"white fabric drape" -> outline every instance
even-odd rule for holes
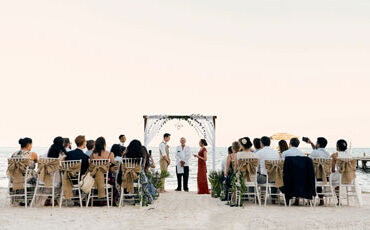
[[[216,145],[216,141],[215,126],[213,119],[213,116],[196,116],[196,120],[202,124],[202,125],[205,129],[205,136],[203,136],[207,141],[210,147],[211,145],[212,147],[212,166],[213,172],[216,168],[215,163]],[[165,123],[166,119],[169,116],[161,115],[156,115],[154,116],[147,116],[146,126],[144,132],[144,145],[147,146],[153,139],[160,130],[164,123]],[[201,126],[196,125],[192,126],[197,130],[198,134],[204,135],[204,132]],[[197,124],[194,122],[192,122],[192,124]]]

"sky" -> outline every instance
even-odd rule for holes
[[[32,137],[35,146],[49,146],[57,135],[73,138],[82,133],[89,139],[104,136],[109,144],[115,143],[119,134],[124,133],[128,139],[143,139],[143,114],[194,114],[217,115],[217,146],[228,146],[233,141],[243,136],[256,137],[282,132],[313,138],[320,136],[327,137],[330,146],[334,146],[337,139],[344,138],[352,142],[354,147],[370,147],[370,13],[370,2],[366,0],[323,0],[301,1],[297,0],[221,1],[216,0],[160,1],[106,1],[88,0],[41,1],[16,0],[0,2],[0,146],[17,146],[19,137]],[[172,132],[175,146],[181,136],[187,137],[189,145],[196,146],[199,138],[195,132],[184,124],[184,128],[178,131],[172,123],[164,127],[150,145],[157,146],[164,132]]]

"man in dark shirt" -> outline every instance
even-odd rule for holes
[[[85,154],[83,150],[86,146],[86,141],[85,136],[78,136],[77,138],[76,136],[75,142],[77,146],[78,147],[74,150],[67,152],[65,160],[82,160],[81,169],[81,175],[84,175],[86,172],[88,168],[89,164],[89,157]]]

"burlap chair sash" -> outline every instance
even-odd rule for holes
[[[269,180],[271,181],[275,181],[275,185],[279,188],[284,186],[283,177],[283,175],[284,161],[274,161],[266,160],[265,162],[265,166],[267,171]]]
[[[127,190],[127,192],[132,193],[134,193],[134,181],[138,179],[138,175],[141,171],[141,167],[140,165],[136,165],[135,168],[127,168],[125,164],[123,163],[121,167],[122,167],[122,181],[121,186],[122,188]]]
[[[345,160],[337,159],[337,164],[339,168],[339,171],[342,175],[342,183],[345,184],[350,184],[356,177],[356,160]]]
[[[25,175],[27,167],[29,164],[30,159],[23,159],[22,161],[18,161],[9,159],[8,163],[7,174],[9,176],[12,178],[12,186],[13,190],[19,190],[24,189],[25,178]]]
[[[38,165],[38,172],[40,179],[40,181],[44,182],[44,186],[52,186],[52,179],[53,173],[57,171],[59,163],[59,162],[57,159],[52,161],[47,161],[39,162]]]
[[[251,176],[256,175],[256,169],[258,165],[258,159],[252,158],[250,159],[239,159],[238,162],[238,169],[242,174],[243,172],[243,177],[248,181],[246,182],[251,182]]]
[[[69,167],[65,165],[61,165],[59,168],[59,171],[63,173],[62,181],[62,185],[63,193],[66,199],[69,199],[73,197],[73,186],[72,179],[77,176],[77,173],[80,172],[81,164],[82,163],[77,163]]]
[[[331,175],[332,160],[330,159],[323,161],[319,159],[315,159],[313,160],[314,168],[316,176],[317,179],[321,179],[325,185],[326,183],[327,185],[327,177]]]
[[[98,191],[98,199],[103,198],[106,196],[105,185],[105,181],[104,174],[108,172],[109,168],[109,161],[107,164],[103,165],[97,165],[93,163],[89,166],[89,170],[91,174],[92,177],[94,177],[96,186]]]

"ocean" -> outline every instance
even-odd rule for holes
[[[14,152],[18,150],[18,148],[6,147],[0,147],[0,188],[8,187],[8,179],[6,175],[7,164],[7,160],[11,155]],[[166,188],[171,189],[175,189],[177,186],[177,182],[175,170],[175,148],[171,148],[170,151],[171,164],[169,168],[170,177],[166,179]],[[361,169],[357,169],[357,179],[360,185],[363,192],[370,192],[370,170],[367,172]],[[189,188],[192,192],[197,190],[197,159],[192,156],[190,163]],[[227,153],[227,147],[218,147],[216,150],[216,170],[220,170],[222,160],[226,157]],[[364,153],[370,155],[370,148],[354,148],[352,152],[352,156],[363,156]],[[152,154],[156,164],[157,169],[159,169],[159,153],[158,148],[154,147],[148,149],[152,150]],[[39,155],[46,154],[48,149],[47,147],[34,147],[32,151],[36,152]],[[209,152],[207,166],[208,171],[212,170],[212,156],[210,148],[208,150]],[[192,153],[196,154],[199,151],[199,147],[191,148]],[[301,150],[305,152],[309,152],[313,150],[310,149],[302,148]],[[331,153],[336,151],[334,149],[328,148],[327,150]]]

